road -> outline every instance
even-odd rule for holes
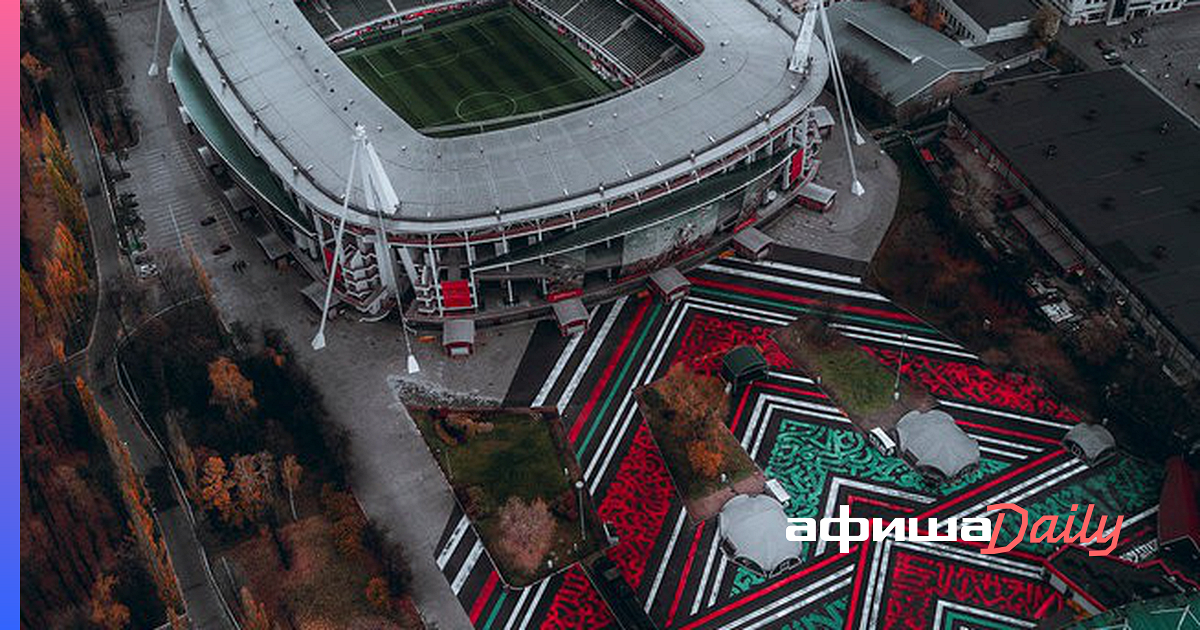
[[[97,313],[88,350],[71,364],[71,372],[84,377],[92,389],[97,401],[111,416],[130,452],[135,467],[145,479],[166,472],[164,457],[138,423],[133,412],[119,394],[113,359],[120,327],[110,303],[109,293],[130,270],[120,255],[112,216],[103,192],[99,167],[94,157],[89,130],[67,78],[57,74],[54,90],[58,98],[61,132],[71,149],[88,210],[97,267],[98,285]],[[206,630],[232,627],[207,572],[202,549],[191,521],[177,493],[154,493],[151,497],[157,520],[177,576],[188,615],[193,627]]]

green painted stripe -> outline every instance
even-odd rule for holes
[[[629,353],[616,379],[608,386],[608,393],[600,409],[591,420],[591,426],[577,450],[577,455],[581,456],[589,443],[611,403],[641,347],[648,333],[656,322],[662,306],[661,302],[656,301],[654,308],[643,327],[634,347]]]
[[[776,301],[712,288],[695,286],[691,290],[697,293],[706,294],[742,302],[801,313],[819,315],[824,314],[842,320],[873,324],[913,332],[921,332],[941,336],[939,332],[932,328],[925,326],[913,324],[908,324],[889,319],[847,314],[837,310],[831,310],[817,309],[780,301]]]
[[[481,630],[490,630],[492,623],[499,612],[508,594],[507,590],[502,590],[501,594],[494,605],[486,621]]]

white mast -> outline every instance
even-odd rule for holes
[[[854,138],[853,145],[863,145],[865,141],[859,132],[853,116],[849,99],[824,5],[823,0],[807,0],[789,66],[789,70],[803,75],[811,69],[811,48],[816,20],[820,17],[823,38],[830,58],[830,75],[836,100],[847,150],[852,178],[851,192],[857,196],[861,196],[865,190],[858,178],[850,135],[852,130]]]
[[[335,243],[334,252],[328,273],[329,276],[324,300],[319,328],[311,343],[314,350],[322,350],[326,344],[324,332],[332,297],[334,281],[341,262],[343,251],[343,239],[348,212],[349,200],[360,146],[366,138],[365,131],[361,126],[356,126],[353,136],[353,145],[349,172],[343,196],[338,226],[335,232]]]
[[[324,329],[326,323],[334,281],[343,251],[342,241],[349,202],[349,196],[357,170],[365,197],[367,210],[374,213],[378,221],[375,243],[376,266],[379,270],[382,292],[381,303],[386,303],[388,291],[393,294],[400,314],[407,354],[407,372],[413,375],[421,370],[413,353],[409,336],[410,331],[401,300],[393,256],[388,243],[384,215],[395,216],[401,203],[363,126],[356,124],[353,136],[353,149],[336,240],[334,258],[330,271],[320,328],[312,344],[314,349],[319,350],[325,346]],[[360,148],[364,154],[364,158],[359,164],[358,159]]]

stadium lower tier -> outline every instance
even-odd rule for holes
[[[184,122],[199,135],[254,202],[254,208],[233,208],[242,213],[257,211],[270,232],[260,237],[271,241],[279,255],[291,256],[314,277],[306,293],[314,303],[322,301],[328,274],[333,272],[336,298],[346,307],[368,314],[380,314],[394,306],[398,295],[412,320],[430,325],[448,319],[473,319],[482,324],[544,316],[558,301],[577,298],[594,303],[622,293],[642,290],[650,273],[665,267],[694,267],[726,246],[738,231],[770,220],[794,200],[802,186],[812,180],[819,166],[820,132],[809,109],[769,127],[723,159],[702,165],[661,185],[578,211],[468,233],[448,227],[419,234],[386,232],[386,254],[382,257],[379,230],[356,224],[346,225],[341,263],[333,270],[337,217],[316,211],[247,146],[216,102],[179,41],[172,51],[170,72]]]

